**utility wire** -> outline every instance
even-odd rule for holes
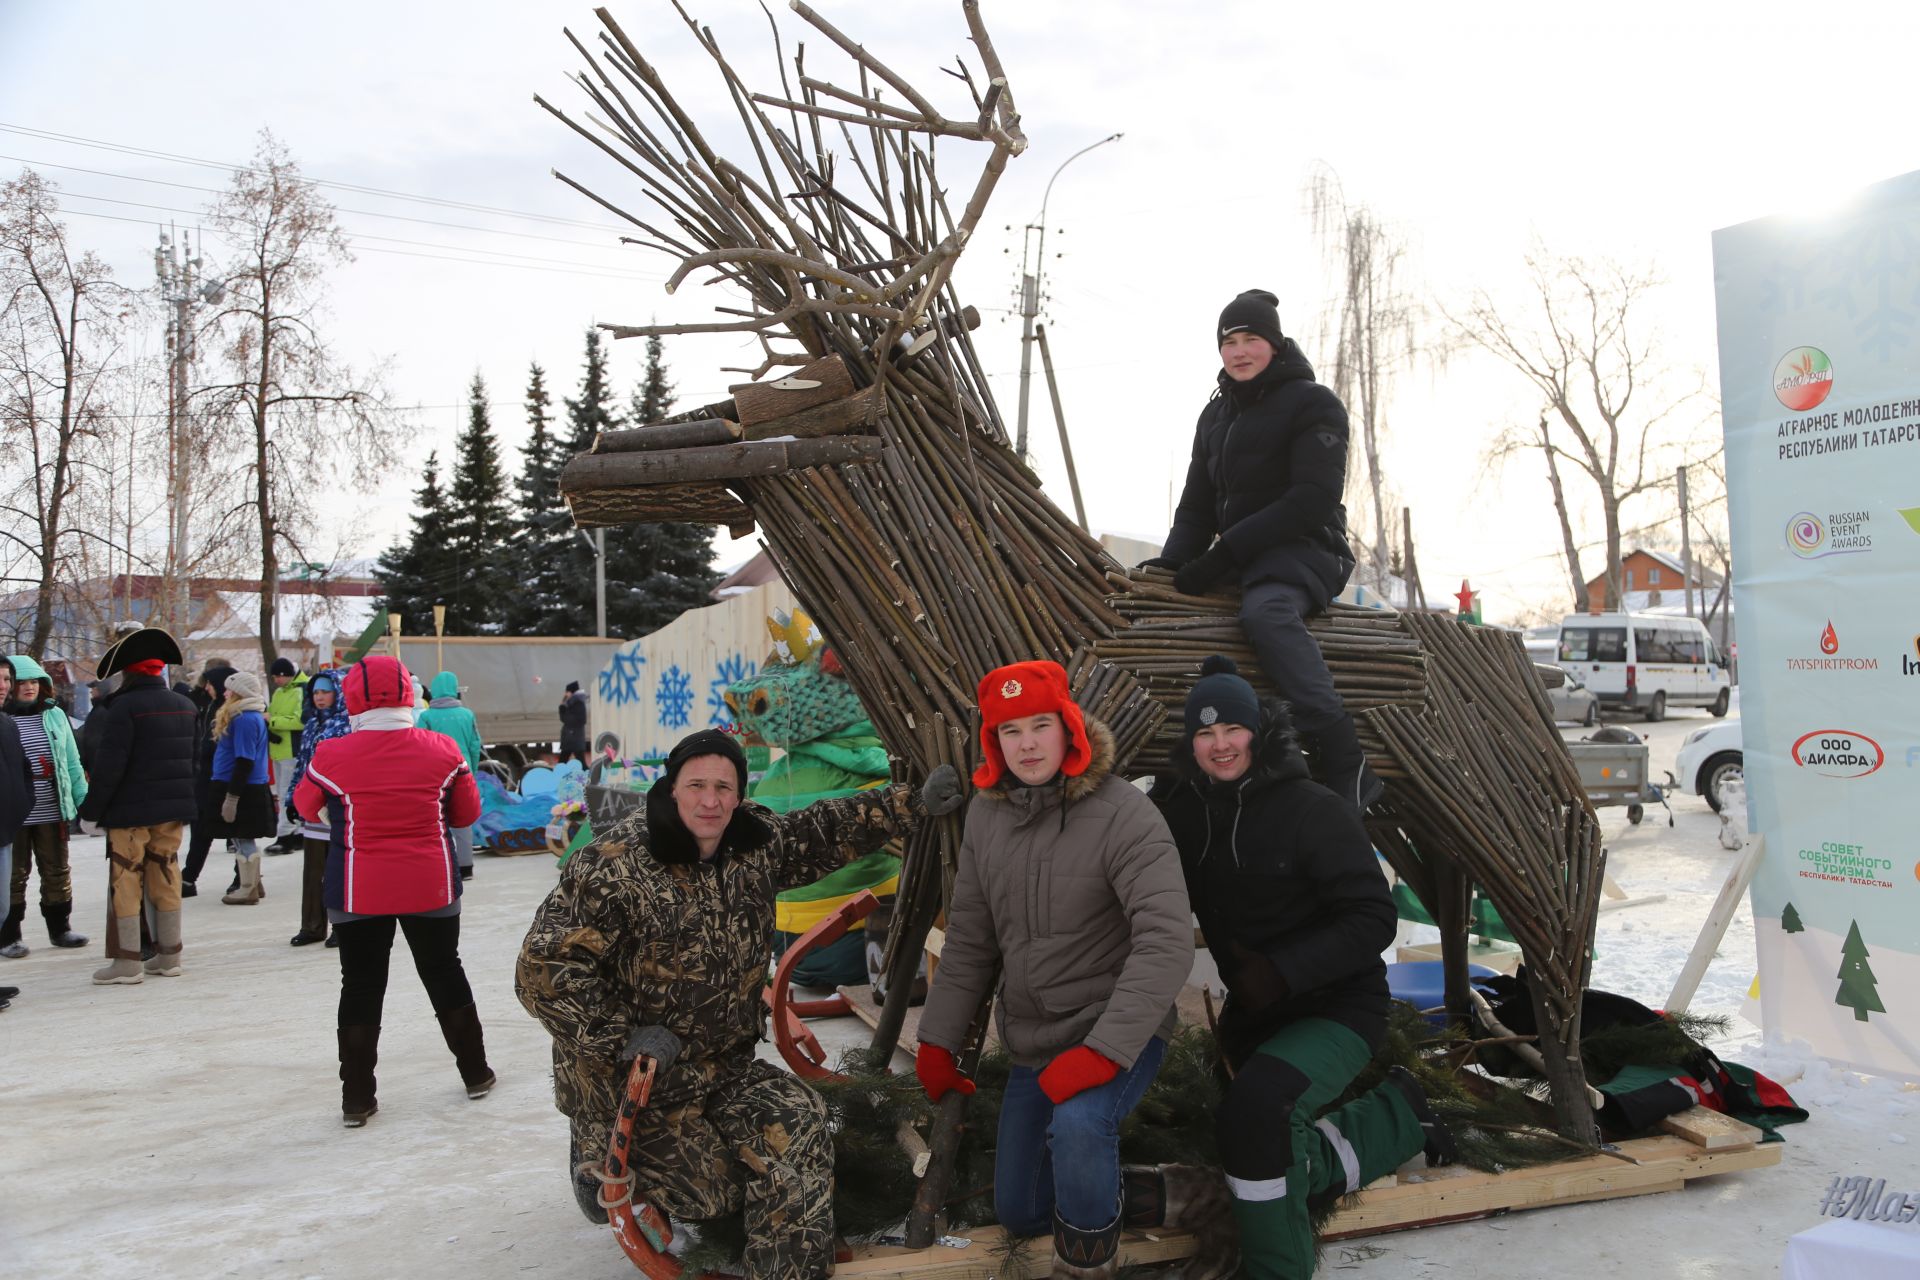
[[[424,241],[379,235],[350,228],[341,228],[351,241],[372,240],[395,244],[490,255],[503,258],[513,258],[537,264],[577,267],[651,281],[661,281],[667,278],[663,275],[643,275],[618,266],[601,267],[594,263],[547,258],[501,250],[453,244],[440,241]],[[69,191],[62,191],[63,199],[89,200],[196,217],[203,216],[202,211]],[[218,238],[228,238],[212,232]]]
[[[394,199],[553,224],[581,227],[601,231],[618,231],[617,227],[609,224],[529,212],[357,184],[340,182],[303,175],[301,179],[313,185]],[[0,122],[0,131],[31,137],[149,158],[234,172],[261,173],[254,166],[220,162],[48,130]]]
[[[335,207],[335,213],[381,218],[490,235],[525,239],[612,251],[623,251],[629,247],[615,242],[543,235],[538,233],[480,226],[378,211]],[[0,154],[0,160],[15,162],[37,169],[55,169],[124,181],[162,186],[218,196],[228,194],[227,189],[208,187],[105,170],[40,161],[27,158]]]

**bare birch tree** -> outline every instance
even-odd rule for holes
[[[0,493],[0,545],[5,545],[5,577],[32,591],[31,626],[16,629],[21,647],[36,655],[46,654],[74,546],[85,540],[105,541],[110,535],[77,515],[74,504],[87,451],[109,410],[102,394],[103,383],[120,358],[122,331],[138,297],[112,279],[110,268],[90,251],[76,255],[60,220],[55,188],[30,169],[0,187],[0,466],[13,481]]]
[[[1671,487],[1682,441],[1690,432],[1684,416],[1705,398],[1704,375],[1671,369],[1660,356],[1661,340],[1652,324],[1642,324],[1650,295],[1663,283],[1650,269],[1625,267],[1613,262],[1554,257],[1538,249],[1526,258],[1530,295],[1524,303],[1498,304],[1483,290],[1474,292],[1461,317],[1451,317],[1459,338],[1490,352],[1526,378],[1544,399],[1544,410],[1534,431],[1504,434],[1491,450],[1492,461],[1505,462],[1538,448],[1544,460],[1560,521],[1575,611],[1588,607],[1572,516],[1560,469],[1564,463],[1590,484],[1604,525],[1606,607],[1617,610],[1622,602],[1622,507],[1642,496]]]
[[[1391,512],[1397,508],[1381,460],[1393,382],[1416,359],[1420,305],[1404,288],[1401,277],[1406,251],[1404,242],[1385,227],[1369,205],[1348,202],[1336,174],[1323,167],[1309,183],[1307,192],[1314,225],[1337,290],[1328,327],[1333,352],[1329,385],[1346,406],[1361,445],[1356,467],[1350,461],[1348,486],[1365,483],[1367,499],[1359,555],[1375,587],[1384,591],[1388,575],[1396,570]]]
[[[296,552],[313,515],[310,490],[340,465],[375,454],[393,430],[374,382],[360,380],[336,355],[322,330],[327,269],[352,260],[332,208],[302,176],[287,149],[264,129],[251,166],[235,171],[230,188],[208,210],[209,228],[233,254],[225,266],[226,301],[214,321],[224,339],[219,349],[225,380],[202,388],[210,415],[228,424],[244,442],[247,480],[261,574],[259,620],[262,661],[269,665],[277,655],[276,621],[282,548]]]

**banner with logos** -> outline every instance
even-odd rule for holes
[[[1762,1014],[1768,1033],[1806,1040],[1823,1056],[1863,1070],[1920,1080],[1920,716],[1920,172],[1869,187],[1831,215],[1766,218],[1718,231],[1713,238],[1735,599],[1741,630],[1742,735],[1751,828],[1768,842],[1752,886]]]

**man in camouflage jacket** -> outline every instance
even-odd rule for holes
[[[633,1137],[634,1196],[683,1221],[745,1213],[747,1275],[753,1279],[814,1280],[829,1273],[832,1256],[832,1148],[823,1103],[799,1080],[754,1056],[767,1019],[762,997],[773,942],[776,892],[817,878],[911,830],[928,811],[914,788],[894,786],[781,815],[745,802],[745,754],[730,735],[704,730],[679,743],[644,807],[574,855],[536,915],[519,957],[515,989],[522,1003],[553,1035],[556,1105],[571,1121],[573,1161],[602,1164],[627,1070],[619,1056],[631,1031],[664,1026],[684,1044],[681,1055],[656,1083]],[[957,807],[959,780],[947,779]]]

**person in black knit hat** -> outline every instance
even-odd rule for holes
[[[1424,1150],[1430,1164],[1445,1164],[1455,1157],[1455,1144],[1411,1074],[1396,1066],[1386,1082],[1334,1111],[1321,1114],[1368,1064],[1385,1039],[1390,997],[1382,951],[1395,937],[1396,915],[1385,878],[1356,811],[1308,776],[1283,702],[1259,699],[1229,658],[1208,657],[1185,705],[1186,750],[1176,753],[1173,773],[1157,778],[1151,796],[1162,810],[1179,851],[1193,910],[1229,994],[1216,1034],[1233,1074],[1216,1120],[1221,1157],[1241,1241],[1241,1274],[1259,1280],[1303,1280],[1315,1271],[1311,1208],[1325,1199],[1352,1192]]]
[[[1298,345],[1282,333],[1275,294],[1256,289],[1242,292],[1222,310],[1215,332],[1222,363],[1217,390],[1200,415],[1184,489],[1162,552],[1146,564],[1173,569],[1178,590],[1199,595],[1231,582],[1242,590],[1240,620],[1269,678],[1292,707],[1300,731],[1314,747],[1321,776],[1334,791],[1363,810],[1380,797],[1383,787],[1366,763],[1352,719],[1344,708],[1319,647],[1304,627],[1306,619],[1324,610],[1345,585],[1354,565],[1342,501],[1347,464],[1348,418],[1339,398],[1318,383]]]

